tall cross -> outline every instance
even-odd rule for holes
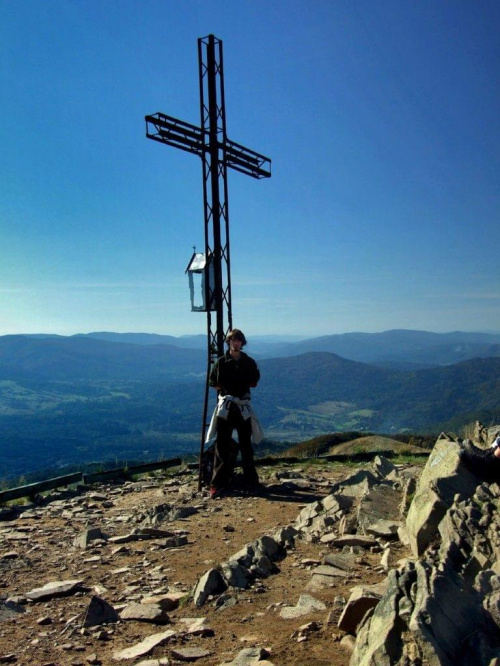
[[[229,220],[227,173],[228,167],[258,179],[271,177],[270,159],[228,139],[226,132],[222,41],[212,35],[198,39],[198,50],[201,123],[199,127],[161,113],[146,116],[146,137],[195,154],[202,158],[203,174],[204,224],[205,238],[205,299],[207,318],[208,358],[202,433],[202,450],[207,418],[208,390],[208,376],[211,365],[215,358],[224,354],[224,343],[227,332],[232,328],[231,278],[230,267]],[[216,314],[215,328],[212,321],[212,312]]]

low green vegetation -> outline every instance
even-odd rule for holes
[[[417,450],[430,450],[436,441],[436,434],[421,435],[407,433],[396,435],[384,435],[355,431],[348,431],[324,435],[293,445],[287,450],[287,455],[298,457],[315,457],[330,454],[358,454],[372,451],[397,450],[399,455],[413,455]]]

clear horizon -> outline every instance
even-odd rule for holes
[[[206,0],[202,2],[114,0],[104,3],[93,0],[25,0],[0,3],[1,106],[0,225],[0,335],[137,331],[176,336],[206,334],[206,315],[190,312],[188,281],[184,273],[194,246],[203,247],[202,174],[199,158],[146,139],[144,115],[159,112],[199,125],[197,38],[212,34],[223,40],[228,138],[272,158],[272,178],[258,182],[235,172],[228,174],[234,325],[251,335],[283,335],[296,324],[299,337],[406,329],[438,332],[500,330],[500,272],[496,267],[495,250],[500,244],[500,41],[500,2],[457,0],[453,3],[350,0],[329,1]]]
[[[267,337],[271,338],[304,340],[319,337],[325,337],[338,335],[361,334],[369,334],[374,335],[397,331],[419,332],[443,335],[458,333],[485,335],[491,335],[495,336],[500,335],[500,330],[479,330],[475,329],[467,330],[453,330],[441,331],[418,329],[396,329],[386,329],[378,331],[365,331],[359,330],[336,332],[331,332],[314,335],[287,333],[274,333],[248,332],[249,343],[253,337],[260,339]],[[116,331],[118,330],[91,330],[89,331],[78,331],[64,334],[52,331],[41,331],[10,333],[4,334],[0,333],[0,337],[16,335],[22,336],[23,335],[33,336],[40,335],[45,336],[72,337],[80,335],[105,334],[132,335],[152,335],[176,337],[177,338],[198,336],[202,337],[206,337],[206,332],[173,334],[168,332],[160,333],[156,331],[132,330]]]

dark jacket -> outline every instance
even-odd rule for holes
[[[225,355],[219,358],[214,365],[211,370],[209,378],[209,385],[213,387],[219,387],[221,395],[232,395],[239,398],[249,397],[251,386],[256,386],[260,378],[260,373],[256,363],[253,359],[244,352],[240,352],[240,357],[237,361],[232,358],[228,350]]]

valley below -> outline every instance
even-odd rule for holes
[[[95,338],[87,336],[57,337],[0,336],[0,480],[43,474],[43,470],[70,470],[86,464],[114,465],[118,462],[137,462],[193,455],[199,452],[205,382],[203,350],[191,345],[202,344],[197,340],[158,342],[158,336],[124,337],[103,334]],[[273,451],[327,433],[351,431],[392,435],[411,433],[437,434],[443,430],[455,431],[477,419],[489,424],[498,418],[500,387],[500,357],[484,357],[486,352],[497,353],[490,340],[458,345],[455,341],[438,345],[434,335],[430,339],[431,347],[425,352],[425,337],[390,333],[384,345],[382,337],[365,339],[365,356],[378,361],[364,362],[317,349],[342,343],[346,353],[362,355],[363,340],[354,337],[349,348],[347,339],[306,341],[299,343],[269,343],[266,356],[264,342],[257,341],[254,352],[263,376],[251,399],[265,433],[261,451]],[[428,367],[429,359],[441,353],[443,360],[450,357],[454,348],[460,362]],[[210,391],[209,416],[215,404],[215,392]],[[464,355],[480,351],[483,356],[463,359]],[[406,363],[394,364],[406,354]],[[269,358],[272,352],[283,355]]]

